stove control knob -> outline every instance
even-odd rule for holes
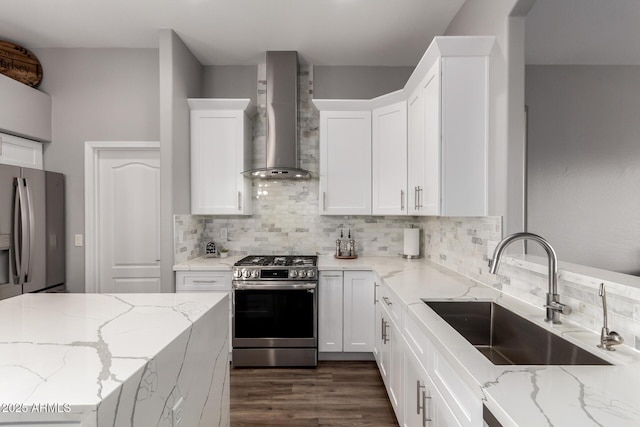
[[[302,270],[299,273],[299,277],[302,278],[306,277],[306,271]]]
[[[243,277],[245,278],[249,278],[250,276],[250,271],[245,269],[243,269],[242,272]]]
[[[258,278],[259,276],[259,271],[257,270],[253,270],[251,274],[252,278]]]
[[[289,277],[292,278],[296,278],[298,276],[298,272],[295,270],[291,270],[289,273]]]
[[[233,274],[234,276],[234,278],[239,278],[243,275],[242,274],[240,270],[235,270]]]
[[[309,270],[307,273],[307,277],[312,278],[315,276],[315,271],[313,270]]]

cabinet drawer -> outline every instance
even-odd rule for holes
[[[401,324],[401,313],[402,311],[400,305],[397,300],[390,291],[386,284],[383,283],[377,288],[378,292],[376,298],[385,308],[389,313],[391,318],[395,323],[399,328]]]
[[[456,417],[463,425],[468,426],[478,425],[482,419],[482,406],[481,399],[473,394],[469,387],[460,379],[459,375],[451,366],[436,350],[431,348],[429,358],[429,375]]]
[[[176,292],[193,292],[216,291],[231,291],[231,272],[176,272]]]

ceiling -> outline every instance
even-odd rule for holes
[[[589,64],[640,65],[640,0],[536,0],[526,19],[526,64]]]
[[[125,47],[129,48],[158,47],[158,30],[169,28],[175,31],[204,65],[241,65],[262,63],[266,50],[297,50],[303,63],[318,65],[354,65],[415,66],[434,36],[442,35],[465,0],[3,0],[0,16],[0,39],[12,41],[30,49],[56,47]]]

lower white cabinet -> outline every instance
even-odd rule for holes
[[[402,426],[403,414],[403,371],[402,348],[402,336],[398,326],[384,306],[384,302],[378,301],[376,305],[376,335],[375,342],[376,350],[374,353],[390,400],[398,421]]]
[[[229,297],[229,353],[232,349],[232,345],[231,341],[232,337],[232,278],[231,271],[176,271],[175,275],[176,283],[176,293],[187,292],[220,292],[227,293]]]
[[[374,286],[371,271],[320,271],[318,287],[318,352],[369,352],[373,351],[374,325]]]
[[[441,427],[462,426],[439,391],[435,386],[424,368],[405,340],[403,340],[404,390],[404,408],[403,427],[419,427],[436,426]]]

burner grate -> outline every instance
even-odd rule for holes
[[[312,267],[317,265],[317,256],[303,256],[299,255],[291,256],[275,256],[255,255],[251,255],[240,260],[233,265],[238,266],[281,266],[283,267],[290,266]]]

